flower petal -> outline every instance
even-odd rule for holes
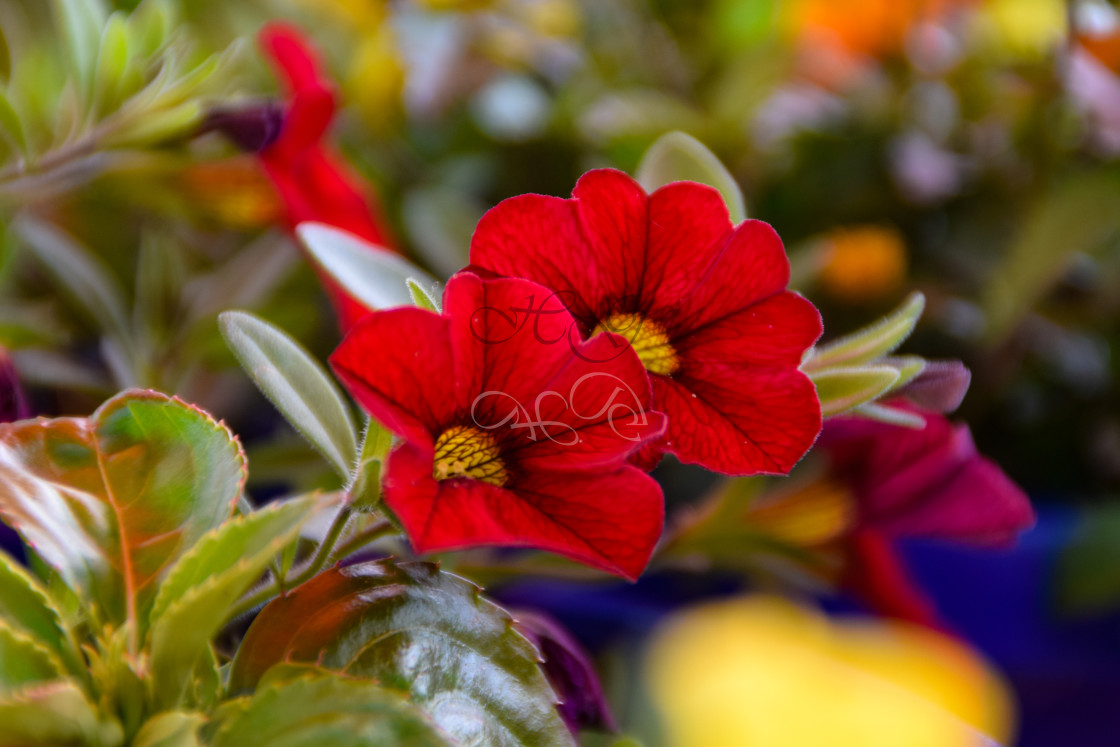
[[[811,303],[796,293],[784,291],[744,309],[716,320],[672,343],[686,368],[693,362],[709,366],[719,365],[732,366],[752,365],[798,366],[805,351],[816,342],[823,330],[820,313]]]
[[[404,526],[416,551],[422,553],[482,546],[532,547],[554,552],[634,581],[646,567],[663,526],[663,498],[657,482],[636,468],[626,467],[612,472],[569,475],[561,473],[531,473],[505,487],[463,478],[438,481],[432,478],[432,448],[402,444],[390,454],[385,489],[385,501]]]
[[[698,464],[712,470],[732,475],[787,474],[813,444],[821,428],[821,412],[814,385],[803,373],[794,368],[705,366],[699,365],[672,378],[653,376],[654,406],[669,415],[669,425],[664,447],[684,462]]]
[[[434,313],[414,308],[399,308],[368,315],[352,329],[329,359],[332,369],[367,412],[387,428],[409,440],[430,441],[463,409],[455,397],[454,377],[448,320]]]

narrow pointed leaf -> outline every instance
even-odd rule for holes
[[[383,561],[331,569],[264,608],[251,627],[236,656],[230,676],[230,689],[234,694],[253,688],[272,664],[308,662],[358,678],[369,678],[409,696],[447,734],[465,743],[495,745],[569,745],[573,742],[555,707],[555,697],[539,667],[537,651],[513,628],[509,615],[479,595],[479,588],[430,564]]]
[[[103,264],[63,232],[47,223],[22,216],[13,223],[15,234],[42,263],[74,301],[78,305],[105,330],[123,339],[130,336],[122,289]]]
[[[133,739],[131,747],[197,747],[200,743],[196,732],[207,719],[202,713],[183,711],[169,711],[157,715],[148,720]]]
[[[355,472],[353,484],[349,490],[351,504],[355,510],[366,512],[371,511],[380,503],[380,479],[382,465],[392,445],[392,433],[372,419],[368,419],[361,452]]]
[[[822,409],[822,417],[831,417],[848,411],[862,404],[872,401],[891,389],[899,377],[899,371],[889,366],[872,366],[832,368],[813,372],[810,377],[816,386]]]
[[[891,352],[904,342],[912,332],[925,306],[924,294],[913,292],[898,309],[876,323],[857,332],[833,341],[816,349],[802,367],[807,373],[842,365],[856,365],[873,361]]]
[[[925,420],[922,416],[915,413],[884,405],[873,403],[868,403],[857,408],[853,411],[856,415],[888,424],[922,430],[926,424]]]
[[[427,289],[415,278],[409,277],[406,281],[407,286],[414,305],[420,308],[440,313],[441,309],[439,300],[438,285],[431,292]]]
[[[123,744],[124,735],[119,723],[106,716],[102,717],[75,682],[68,680],[56,680],[28,687],[0,698],[0,744],[4,747],[57,747],[61,745],[100,745],[111,747]]]
[[[718,158],[696,138],[679,131],[674,131],[664,135],[651,145],[643,156],[636,172],[636,179],[648,192],[672,182],[686,180],[706,184],[719,190],[727,204],[732,222],[737,224],[747,217],[745,202],[740,188],[735,180]]]
[[[307,222],[299,225],[296,230],[297,236],[318,266],[358,302],[371,309],[382,309],[413,304],[408,284],[410,278],[427,287],[435,287],[436,281],[419,268],[401,257],[339,229],[319,223]]]
[[[82,674],[85,669],[71,636],[64,623],[62,614],[51,599],[47,590],[27,571],[6,553],[0,553],[0,620],[33,637],[45,645],[75,674]]]
[[[0,699],[31,684],[53,680],[63,675],[58,661],[45,645],[25,633],[19,631],[0,620]]]
[[[349,477],[358,457],[357,439],[351,411],[342,394],[329,375],[300,344],[274,325],[246,312],[231,311],[220,314],[219,323],[223,335],[245,370],[261,390],[285,417],[328,461],[345,482]]]
[[[402,697],[367,680],[344,678],[328,672],[311,670],[308,674],[262,688],[241,708],[233,710],[218,730],[211,743],[212,747],[240,747],[247,744],[265,744],[275,747],[318,747],[325,744],[334,747],[439,747],[455,744],[444,738],[425,716]]]
[[[93,83],[93,104],[97,113],[103,115],[113,111],[119,103],[119,93],[123,86],[125,73],[129,58],[129,41],[125,14],[118,11],[109,17],[102,34]]]
[[[25,156],[28,154],[28,145],[22,122],[19,114],[4,91],[0,90],[0,134],[3,134],[13,148]]]
[[[73,76],[79,81],[80,88],[84,95],[88,95],[91,87],[103,29],[107,16],[105,7],[101,0],[53,0],[52,5],[55,25],[59,28]]]
[[[177,399],[151,391],[131,389],[107,401],[89,418],[64,418],[0,424],[0,515],[13,526],[44,561],[54,568],[104,622],[132,621],[134,634],[140,636],[161,577],[180,555],[230,514],[245,481],[244,457],[236,440],[225,427],[200,410]]]
[[[891,391],[897,391],[911,382],[923,373],[928,363],[921,356],[906,355],[908,356],[891,356],[882,358],[877,361],[878,364],[891,367],[898,371],[898,379],[891,385]]]
[[[192,552],[184,556],[169,572],[153,607],[151,629],[151,656],[153,677],[157,698],[164,705],[175,704],[183,696],[192,672],[209,651],[210,640],[227,621],[231,607],[259,579],[271,560],[287,546],[298,539],[300,527],[320,504],[314,496],[278,504],[231,520],[201,539]]]

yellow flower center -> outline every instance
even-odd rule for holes
[[[489,483],[498,486],[504,485],[508,477],[505,466],[499,457],[499,450],[495,439],[489,434],[473,426],[453,426],[442,433],[436,441],[433,477],[438,480],[460,477],[465,477]]]
[[[620,335],[628,340],[644,366],[650,373],[668,376],[674,373],[679,367],[679,362],[676,352],[670,343],[670,338],[662,326],[635,313],[620,313],[613,315],[599,325],[593,333],[608,332]]]

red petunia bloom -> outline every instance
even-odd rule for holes
[[[259,160],[285,205],[287,223],[292,228],[304,221],[317,221],[345,230],[375,244],[386,246],[389,239],[372,196],[323,140],[335,113],[336,103],[333,87],[323,75],[310,45],[295,27],[274,23],[264,26],[258,37],[259,45],[283,81],[289,101],[280,132],[276,139],[258,153]],[[333,280],[324,276],[323,280],[336,307],[342,328],[346,330],[369,311],[341,290]]]
[[[820,314],[805,298],[786,290],[790,267],[779,237],[769,225],[752,219],[734,227],[719,191],[690,181],[670,184],[648,195],[638,183],[620,171],[605,169],[588,172],[578,181],[571,199],[526,194],[502,201],[482,218],[471,242],[471,265],[500,275],[532,279],[556,291],[574,313],[584,337],[611,330],[627,338],[650,374],[656,406],[670,417],[666,438],[641,459],[651,466],[664,450],[684,461],[729,474],[786,474],[811,446],[821,429],[821,413],[815,386],[798,368],[803,355],[822,333]]]
[[[967,425],[954,425],[943,416],[895,400],[891,406],[921,414],[926,421],[925,429],[911,429],[860,418],[836,418],[827,422],[818,446],[830,458],[832,477],[845,484],[854,495],[859,526],[895,537],[930,537],[981,544],[1006,544],[1034,522],[1034,512],[1026,495],[995,463],[978,453]]]
[[[570,315],[546,288],[522,279],[484,279],[464,272],[448,281],[442,315],[413,307],[374,312],[356,325],[330,359],[333,369],[365,409],[402,439],[388,457],[383,501],[397,515],[418,553],[493,544],[546,549],[634,580],[640,574],[661,534],[664,509],[661,490],[653,479],[626,461],[637,449],[663,435],[665,416],[649,411],[650,385],[638,357],[630,351],[614,352],[621,341],[609,334],[570,347],[563,334],[573,323]],[[508,309],[536,308],[536,318],[510,316]]]

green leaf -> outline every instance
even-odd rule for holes
[[[130,335],[123,293],[119,285],[102,263],[70,237],[50,224],[23,216],[14,221],[13,229],[22,242],[39,260],[77,305],[99,324],[100,328],[122,339],[128,339]]]
[[[344,481],[349,481],[358,453],[356,430],[350,409],[341,392],[329,375],[299,343],[275,326],[247,312],[229,311],[219,315],[219,326],[227,343],[253,381],[299,433],[305,437],[328,461]]]
[[[91,88],[103,29],[108,15],[102,0],[53,0],[52,7],[55,23],[65,44],[66,56],[71,68],[72,75],[79,83],[79,88],[87,101]]]
[[[154,716],[145,723],[131,742],[132,747],[198,747],[200,744],[197,733],[202,724],[206,722],[206,717],[201,713],[185,711],[168,711]]]
[[[115,747],[124,743],[124,735],[120,724],[108,717],[102,718],[78,685],[71,680],[56,680],[32,686],[0,698],[0,747],[58,747],[62,745],[94,745],[100,747]]]
[[[228,715],[211,742],[212,747],[238,747],[249,744],[269,745],[273,747],[319,747],[326,744],[335,747],[440,747],[452,745],[422,714],[400,696],[369,681],[345,678],[324,671],[303,676],[261,688],[244,707],[227,710]],[[445,705],[448,710],[455,710],[459,705],[450,702]],[[472,744],[494,744],[473,739]]]
[[[378,247],[342,230],[321,223],[305,222],[296,228],[297,237],[309,252],[316,264],[358,302],[371,309],[378,309],[412,305],[413,301],[408,288],[409,278],[428,287],[434,287],[437,281],[403,258],[382,247]]]
[[[816,348],[802,366],[807,373],[844,365],[850,366],[871,362],[891,352],[904,342],[912,332],[924,308],[925,300],[923,293],[915,292],[908,297],[900,307],[877,322],[863,329]]]
[[[413,304],[420,308],[439,313],[441,312],[441,306],[438,297],[438,285],[430,291],[414,278],[409,277],[406,282]]]
[[[0,552],[0,621],[5,621],[17,630],[21,630],[44,644],[75,674],[84,675],[85,668],[71,635],[63,621],[63,614],[56,606],[46,589],[34,577],[7,554]]]
[[[131,622],[133,635],[140,636],[161,575],[195,542],[229,515],[245,482],[245,463],[238,442],[225,427],[200,410],[177,399],[151,391],[131,389],[107,401],[89,418],[63,418],[0,424],[0,516],[4,517],[86,602],[101,623]]]
[[[688,180],[710,185],[720,191],[729,210],[732,222],[737,224],[746,219],[747,213],[743,195],[736,181],[716,156],[696,138],[675,130],[662,136],[650,146],[643,156],[636,172],[637,181],[649,192],[672,182]]]
[[[908,356],[892,356],[879,359],[877,363],[881,365],[890,366],[899,372],[898,380],[891,386],[891,391],[896,391],[912,381],[926,369],[927,362],[921,356],[906,355]]]
[[[202,104],[197,101],[187,101],[169,108],[149,112],[145,115],[130,118],[127,123],[112,130],[102,139],[101,144],[103,148],[148,147],[186,136],[195,130],[202,121],[204,114]]]
[[[374,510],[380,502],[380,485],[381,467],[392,445],[392,433],[372,419],[367,418],[366,430],[353,484],[349,490],[352,507],[357,511],[368,512]]]
[[[12,104],[6,92],[0,90],[0,132],[14,149],[25,156],[29,153],[27,140],[23,125],[19,114]]]
[[[1098,615],[1120,607],[1120,505],[1105,505],[1082,510],[1075,536],[1060,556],[1057,568],[1057,598],[1061,608],[1067,613],[1075,615]]]
[[[883,423],[920,430],[924,428],[926,424],[925,420],[921,415],[889,406],[872,403],[868,403],[855,408],[854,414]]]
[[[151,666],[157,701],[168,707],[179,702],[192,684],[191,674],[209,650],[210,640],[227,621],[231,607],[259,579],[271,560],[298,537],[301,526],[320,504],[315,496],[280,503],[233,519],[208,534],[170,570],[152,609],[151,628]]]
[[[93,112],[101,115],[113,111],[119,104],[119,98],[129,60],[129,40],[125,14],[118,11],[110,16],[102,34],[93,82]]]
[[[466,743],[493,745],[571,745],[572,739],[555,708],[555,698],[538,665],[538,654],[531,644],[512,628],[509,615],[479,595],[479,588],[428,563],[396,564],[389,560],[331,569],[266,606],[251,626],[235,658],[230,677],[230,692],[237,693],[251,689],[272,665],[282,662],[309,662],[354,677],[369,678],[409,696],[444,732]]]
[[[815,371],[809,375],[816,387],[821,404],[822,417],[830,417],[849,411],[862,404],[872,401],[891,389],[899,377],[899,371],[889,366],[873,365],[872,366],[832,368]]]
[[[28,634],[19,631],[0,620],[0,700],[13,692],[35,683],[52,680],[62,675],[60,665],[49,649]]]
[[[145,58],[152,56],[163,46],[170,34],[175,22],[174,9],[167,0],[144,0],[128,18],[129,47],[134,50],[138,57]]]
[[[1090,254],[1113,245],[1109,240],[1120,233],[1120,212],[1114,208],[1120,201],[1120,180],[1111,167],[1094,172],[1078,174],[1057,183],[1025,214],[1027,218],[1002,261],[994,270],[985,285],[987,291],[984,303],[989,323],[987,333],[989,340],[1002,338],[1063,274],[1070,261],[1079,253]]]

